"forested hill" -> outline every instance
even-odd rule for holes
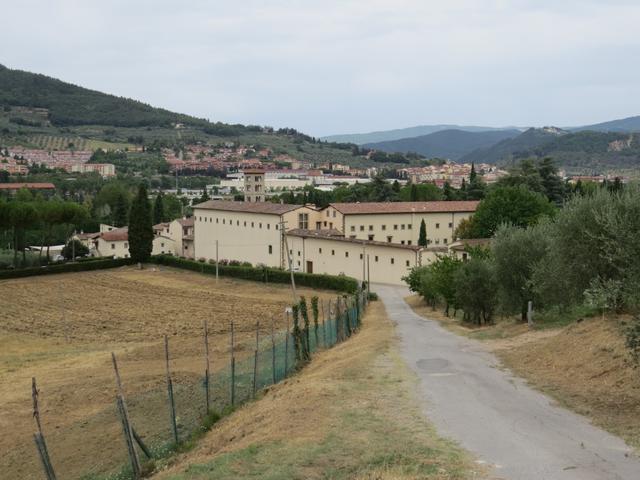
[[[45,75],[10,69],[0,64],[0,106],[20,106],[36,108],[46,108],[48,112],[48,119],[54,126],[91,125],[89,124],[129,127],[151,126],[166,127],[176,123],[207,126],[208,121],[156,108],[138,101],[107,94],[77,86]]]
[[[516,137],[520,134],[520,130],[502,130],[479,132],[471,132],[455,129],[450,129],[416,137],[384,142],[370,143],[363,145],[366,147],[391,153],[396,152],[405,153],[414,152],[429,158],[437,157],[457,160],[476,149],[491,146],[505,139]]]
[[[550,157],[554,159],[557,164],[575,171],[601,171],[609,169],[636,169],[640,164],[640,133],[585,131],[574,132],[570,133],[561,129],[546,128],[544,129],[531,129],[512,139],[506,140],[486,149],[479,149],[463,157],[460,161],[483,163],[496,163],[504,165],[517,162],[524,158],[539,158]]]

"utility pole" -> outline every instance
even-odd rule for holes
[[[366,255],[367,277],[367,297],[369,296],[370,292],[370,255],[368,254]]]
[[[366,253],[366,249],[364,241],[363,240],[362,257],[362,282],[364,283],[366,280],[366,259],[365,257]]]
[[[284,243],[285,248],[289,267],[293,300],[294,306],[297,302],[297,297],[295,283],[294,275],[291,256],[289,251],[288,242],[285,231],[285,226],[286,222],[284,220],[280,220],[279,226]]]

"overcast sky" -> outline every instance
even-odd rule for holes
[[[640,3],[636,0],[511,0],[321,0],[292,1],[143,0],[1,0],[0,62],[9,67],[43,73],[80,85],[216,121],[293,127],[313,135],[360,132],[436,123],[500,126],[580,125],[640,114]]]

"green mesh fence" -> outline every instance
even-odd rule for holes
[[[109,406],[96,410],[88,409],[90,413],[62,428],[44,432],[52,464],[58,478],[89,480],[121,480],[134,479],[115,399]],[[274,331],[264,327],[260,331],[256,351],[256,341],[245,338],[234,347],[233,364],[230,347],[225,355],[213,358],[213,368],[209,376],[210,410],[221,414],[251,399],[262,389],[280,381],[298,370],[303,364],[296,361],[295,340],[290,331]],[[162,457],[175,449],[166,374],[162,369],[149,373],[143,385],[132,385],[127,382],[127,363],[132,359],[124,358],[119,363],[125,391],[125,397],[131,425],[151,453],[152,458]],[[367,301],[366,292],[360,291],[354,295],[340,297],[330,303],[321,305],[316,327],[313,312],[309,303],[309,330],[302,333],[311,353],[330,348],[346,339],[358,330]],[[171,358],[170,366],[179,442],[187,441],[205,429],[203,422],[207,416],[206,399],[206,379],[203,359],[201,373],[180,366],[180,357]],[[46,478],[34,447],[26,460],[29,464],[21,478]],[[142,466],[150,460],[140,447],[135,446]],[[24,453],[16,450],[5,454],[25,461]],[[193,358],[202,356],[201,345],[194,344]],[[113,394],[114,383],[104,385],[105,394]],[[220,340],[229,333],[219,332],[215,336]],[[87,392],[70,392],[69,395],[85,395]],[[157,350],[159,364],[165,360]],[[103,447],[96,451],[96,441]],[[90,395],[86,400],[89,407],[91,400]]]

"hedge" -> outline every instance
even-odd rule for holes
[[[253,281],[277,283],[290,283],[290,271],[268,267],[257,267],[241,266],[219,265],[218,270],[219,275]],[[341,275],[314,274],[294,272],[295,285],[323,289],[333,290],[350,293],[355,293],[358,288],[358,281],[354,278]],[[215,275],[216,267],[212,264],[166,255],[159,255],[151,258],[150,262],[153,263]]]
[[[91,261],[57,264],[39,267],[31,267],[22,269],[8,270],[4,270],[0,271],[0,279],[5,279],[20,278],[41,275],[61,273],[87,271],[113,268],[132,264],[131,259],[127,258],[113,259],[109,258],[107,259],[99,259]]]

